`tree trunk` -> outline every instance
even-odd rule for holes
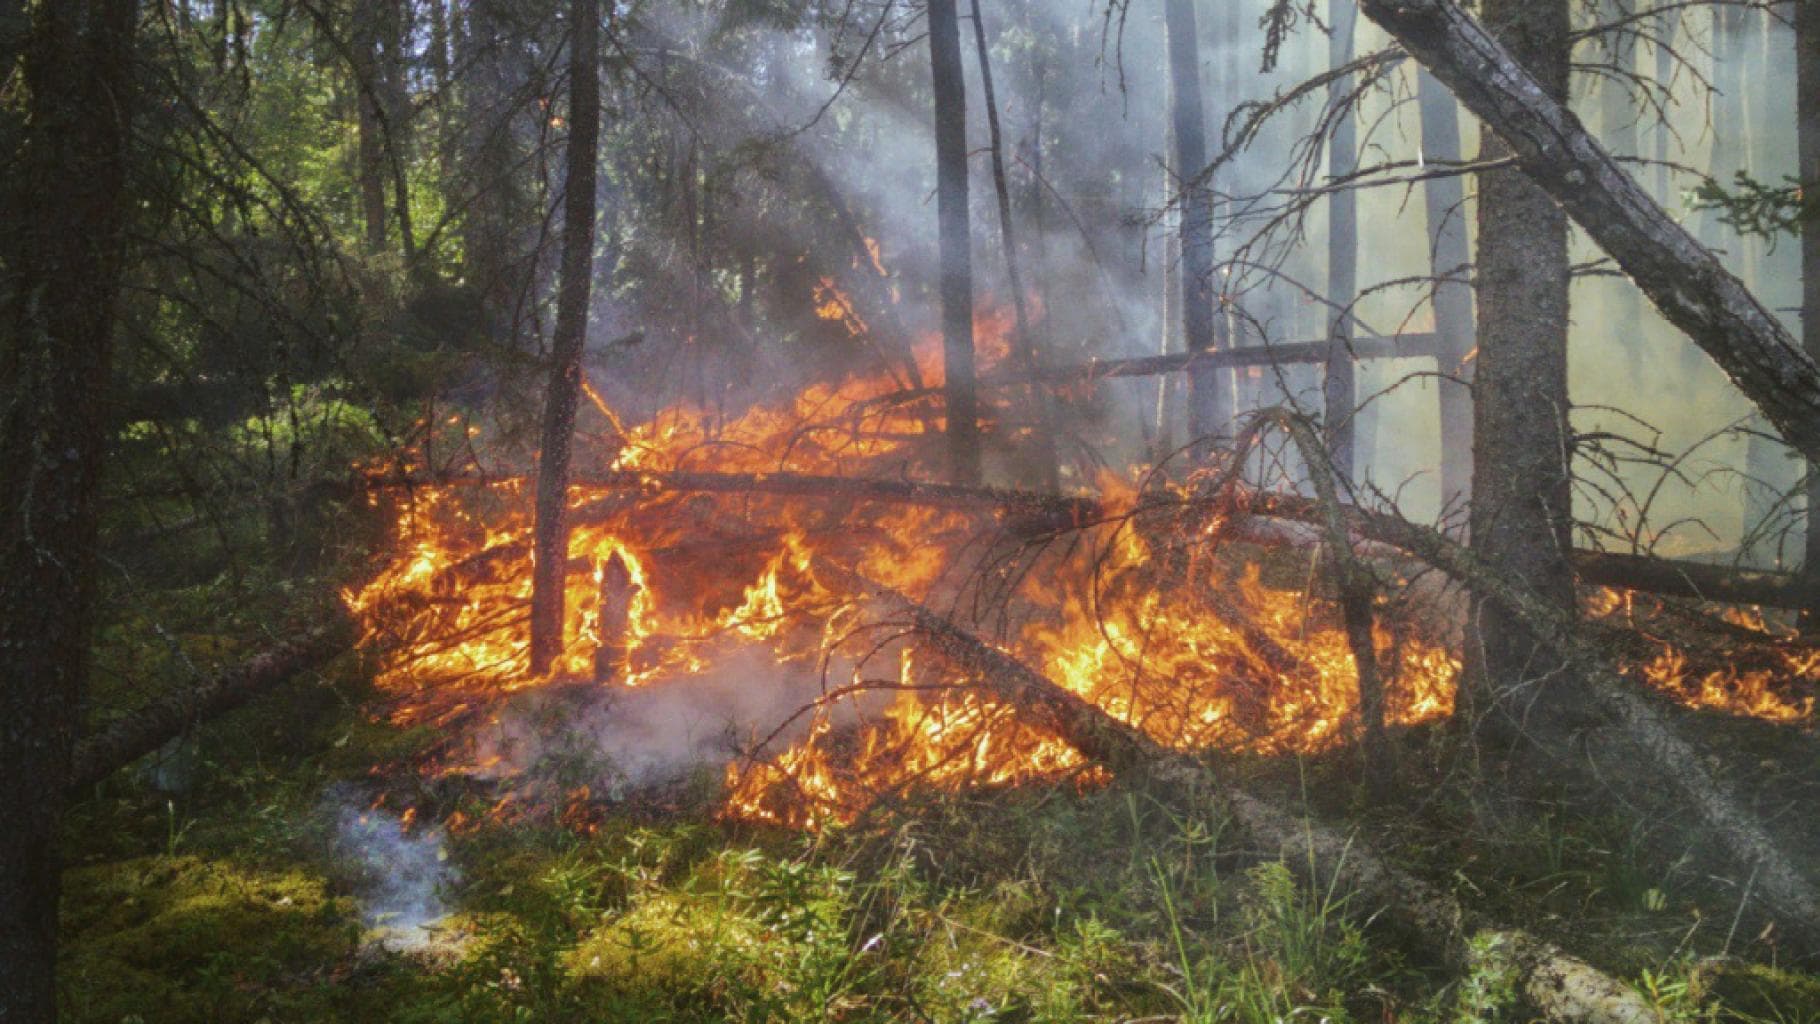
[[[1820,363],[1820,204],[1813,197],[1820,193],[1820,0],[1799,0],[1795,7],[1798,143],[1798,178],[1803,184],[1805,198],[1800,226],[1802,273],[1802,316],[1804,347],[1809,356]],[[1820,586],[1820,461],[1810,456],[1806,464],[1806,514],[1803,574],[1811,585]],[[1800,625],[1805,636],[1820,633],[1820,608],[1810,606],[1802,611]]]
[[[9,78],[26,37],[28,23],[23,0],[0,0],[0,79]]]
[[[432,75],[440,99],[447,99],[443,95],[449,88],[451,80],[450,45],[451,38],[449,21],[448,0],[426,0],[430,22],[429,45],[429,58]]]
[[[1041,363],[1029,319],[1004,158],[1004,148],[980,0],[972,0],[972,15],[983,102],[988,121],[993,175],[1004,252],[1015,317],[1014,351],[1034,380]],[[1033,385],[1030,398],[1038,428],[1035,443],[1036,474],[1047,491],[1056,491],[1060,489],[1053,404],[1046,391]]]
[[[1480,315],[1476,366],[1471,538],[1475,551],[1489,567],[1562,610],[1574,608],[1574,581],[1568,555],[1571,545],[1571,430],[1568,423],[1567,366],[1569,265],[1567,218],[1550,196],[1517,170],[1499,170],[1480,175],[1478,277]],[[1472,687],[1501,724],[1512,725],[1536,703],[1545,711],[1565,706],[1567,695],[1558,657],[1504,607],[1481,599],[1475,605],[1466,648]],[[1565,102],[1568,90],[1570,13],[1568,0],[1487,0],[1482,9],[1487,26],[1558,102]],[[1484,161],[1509,157],[1510,147],[1488,133],[1480,156]]]
[[[0,758],[0,985],[0,1021],[54,1021],[59,870],[55,838],[89,671],[100,472],[105,446],[115,306],[120,284],[129,204],[126,193],[137,4],[130,0],[61,0],[34,6],[25,44],[23,85],[24,132],[0,213],[8,274],[6,345],[0,352],[0,507]]]
[[[519,306],[530,277],[529,260],[522,243],[521,226],[532,216],[521,180],[524,172],[518,94],[522,69],[508,55],[504,41],[512,32],[507,0],[472,0],[463,7],[463,29],[458,36],[458,67],[464,69],[460,125],[462,156],[458,187],[445,201],[449,209],[466,209],[462,222],[463,274],[483,299],[489,333],[499,345],[520,342]]]
[[[600,13],[598,0],[572,0],[570,7],[570,135],[567,146],[560,289],[545,402],[536,493],[530,667],[533,674],[545,674],[562,648],[568,535],[567,496],[573,432],[580,389],[581,359],[586,338],[592,285],[598,149],[601,113],[598,34]]]
[[[1513,149],[1520,166],[1626,271],[1663,314],[1708,353],[1800,453],[1820,460],[1820,367],[1770,310],[1642,189],[1543,85],[1453,0],[1362,0],[1364,12],[1401,43]]]
[[[1215,315],[1213,194],[1210,183],[1200,179],[1207,166],[1205,118],[1201,82],[1197,22],[1194,0],[1166,0],[1165,8],[1172,103],[1171,119],[1174,138],[1174,169],[1180,209],[1181,256],[1179,263],[1182,324],[1187,352],[1198,353],[1226,347],[1216,335],[1219,319]],[[1191,370],[1189,394],[1189,430],[1194,443],[1214,438],[1228,430],[1233,407],[1226,376],[1209,366]]]
[[[1473,445],[1472,354],[1475,347],[1469,242],[1463,177],[1445,174],[1424,183],[1424,197],[1433,276],[1432,299],[1437,347],[1441,461],[1440,479],[1443,510],[1458,509],[1470,501]],[[1425,69],[1418,69],[1418,92],[1424,160],[1460,162],[1463,153],[1457,104],[1451,94]]]
[[[1674,78],[1677,57],[1673,48],[1682,21],[1679,0],[1653,0],[1656,7],[1662,9],[1656,17],[1657,22],[1655,51],[1655,81],[1663,88],[1667,89]],[[1669,166],[1670,145],[1674,138],[1674,127],[1669,119],[1663,118],[1653,131],[1656,198],[1665,205],[1671,202],[1674,179],[1674,173]]]
[[[1351,353],[1353,307],[1357,299],[1358,214],[1357,191],[1343,188],[1333,193],[1329,200],[1327,297],[1332,309],[1329,322],[1330,347],[1324,382],[1326,440],[1337,481],[1349,487],[1358,469],[1355,453],[1357,438],[1356,364]],[[1329,181],[1354,173],[1357,159],[1357,119],[1350,109],[1355,77],[1345,74],[1329,88],[1329,105],[1347,103],[1348,111],[1337,119],[1327,146]],[[1351,0],[1330,0],[1329,68],[1343,67],[1352,60],[1358,8]]]
[[[1638,123],[1643,114],[1633,96],[1633,81],[1637,78],[1639,48],[1638,25],[1627,25],[1606,35],[1604,42],[1606,58],[1612,67],[1601,80],[1599,89],[1601,138],[1610,152],[1621,157],[1640,157]],[[1631,377],[1640,377],[1645,367],[1645,331],[1628,325],[1641,325],[1641,300],[1634,286],[1622,279],[1602,278],[1599,284],[1607,303],[1605,321],[1615,326],[1611,333],[1623,348]],[[1631,16],[1641,0],[1603,0],[1600,10],[1601,19],[1612,23]]]
[[[940,282],[945,380],[945,404],[951,480],[961,484],[977,483],[982,477],[975,374],[971,249],[966,127],[966,101],[956,0],[930,0],[927,6],[934,100],[934,120],[938,185],[937,191],[940,244]]]
[[[386,157],[379,66],[382,0],[357,0],[352,13],[350,49],[357,112],[358,158],[358,177],[366,250],[375,255],[385,250],[387,237]]]

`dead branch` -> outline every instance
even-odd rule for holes
[[[1461,968],[1491,968],[1514,973],[1525,996],[1549,1019],[1567,1024],[1657,1024],[1657,1016],[1645,1000],[1614,979],[1552,945],[1527,934],[1496,927],[1439,888],[1398,869],[1359,842],[1291,810],[1218,782],[1196,756],[1168,749],[924,605],[895,590],[823,560],[816,561],[815,573],[897,615],[909,619],[937,653],[973,674],[995,696],[1017,707],[1027,720],[1062,737],[1089,758],[1116,771],[1144,768],[1160,781],[1196,794],[1210,793],[1224,811],[1267,849],[1277,849],[1291,867],[1312,869],[1312,884],[1341,883],[1372,905],[1384,907],[1419,937]]]
[[[178,737],[196,725],[234,709],[301,673],[318,667],[350,649],[352,642],[351,626],[343,617],[259,653],[198,685],[181,687],[80,740],[74,752],[68,791],[74,793],[93,784]]]
[[[1349,506],[1344,510],[1349,530],[1409,552],[1484,596],[1503,604],[1537,635],[1551,638],[1559,653],[1583,677],[1603,713],[1643,748],[1651,763],[1649,786],[1665,781],[1677,789],[1732,860],[1757,878],[1765,899],[1764,912],[1777,916],[1810,955],[1820,950],[1820,896],[1732,788],[1709,772],[1698,750],[1653,703],[1622,678],[1604,649],[1587,637],[1576,617],[1513,585],[1484,565],[1473,551],[1436,531],[1387,514]],[[1240,498],[1234,512],[1266,515],[1321,523],[1326,514],[1318,502],[1298,495],[1271,494]]]

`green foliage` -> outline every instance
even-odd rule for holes
[[[1798,234],[1807,221],[1819,214],[1812,200],[1806,197],[1800,180],[1786,176],[1782,185],[1769,185],[1741,170],[1737,172],[1731,188],[1727,189],[1714,179],[1706,179],[1695,190],[1692,197],[1694,209],[1716,211],[1721,222],[1743,235],[1765,238],[1773,244],[1783,234]]]

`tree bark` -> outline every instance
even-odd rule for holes
[[[384,136],[380,75],[381,0],[357,0],[353,8],[350,41],[357,116],[358,152],[358,177],[366,250],[372,254],[384,252],[387,244],[386,148]]]
[[[0,516],[0,724],[0,835],[0,1020],[53,1021],[56,1016],[55,973],[60,873],[55,840],[89,673],[100,475],[107,437],[113,330],[127,237],[130,120],[136,104],[133,64],[137,6],[132,0],[64,0],[34,5],[24,45],[22,138],[0,208],[0,235],[9,276],[0,364]]]
[[[1645,192],[1542,84],[1453,0],[1362,0],[1364,13],[1387,30],[1454,92],[1461,102],[1509,144],[1524,171],[1561,204],[1590,237],[1622,267],[1665,316],[1709,354],[1794,447],[1807,457],[1820,459],[1820,367],[1767,307]]]
[[[1571,434],[1567,380],[1569,262],[1567,220],[1558,204],[1519,170],[1497,170],[1479,175],[1478,297],[1480,312],[1474,388],[1474,454],[1470,527],[1474,551],[1491,568],[1564,611],[1574,608],[1574,580],[1567,556],[1571,546]],[[1481,599],[1474,604],[1467,640],[1468,693],[1498,724],[1520,732],[1521,719],[1532,710],[1548,715],[1569,706],[1572,693],[1557,656],[1502,605]],[[1481,10],[1487,26],[1555,103],[1567,99],[1571,29],[1569,0],[1486,0]],[[1507,159],[1512,150],[1501,138],[1486,134],[1481,160]]]
[[[535,509],[530,659],[531,672],[540,675],[547,671],[563,645],[564,575],[568,549],[567,500],[574,423],[580,394],[581,365],[591,298],[601,104],[598,37],[600,12],[598,0],[572,0],[570,7],[570,135],[567,148],[561,276],[540,447]]]
[[[1329,349],[1323,390],[1326,441],[1336,478],[1344,486],[1350,486],[1358,470],[1356,450],[1358,440],[1357,369],[1351,349],[1354,309],[1357,299],[1358,203],[1356,190],[1341,188],[1332,193],[1328,206],[1327,298],[1333,311],[1329,324]],[[1356,171],[1358,129],[1356,116],[1351,109],[1354,75],[1337,78],[1329,89],[1329,105],[1347,104],[1348,109],[1335,123],[1327,145],[1329,180],[1338,180]],[[1352,62],[1358,10],[1353,0],[1330,0],[1329,68],[1341,68]]]
[[[1013,346],[1033,380],[1041,364],[1029,318],[1004,158],[1004,147],[980,0],[972,0],[971,7],[983,102],[988,122],[993,176],[1008,280],[1012,295],[1016,336]],[[1053,406],[1050,396],[1034,387],[1030,396],[1038,427],[1034,455],[1037,472],[1045,489],[1054,492],[1060,489]]]
[[[971,248],[964,75],[955,0],[929,0],[928,25],[934,100],[934,127],[938,183],[937,192],[940,245],[940,281],[945,379],[945,408],[951,479],[958,484],[979,483],[982,471],[975,374]]]
[[[1463,507],[1470,501],[1473,445],[1472,353],[1475,346],[1470,252],[1463,177],[1443,174],[1427,180],[1423,187],[1433,281],[1431,297],[1435,324],[1441,452],[1440,482],[1443,510]],[[1453,96],[1424,68],[1418,70],[1418,99],[1424,160],[1461,162],[1462,147],[1458,108]]]
[[[1201,79],[1195,0],[1166,0],[1165,10],[1172,103],[1171,117],[1174,140],[1175,186],[1178,192],[1181,256],[1178,263],[1184,339],[1187,353],[1196,354],[1225,348],[1224,339],[1216,336],[1221,318],[1215,316],[1213,192],[1209,183],[1200,179],[1207,166],[1205,117]],[[1229,430],[1233,402],[1225,375],[1210,366],[1191,363],[1189,397],[1189,430],[1195,443],[1213,439]]]
[[[1798,177],[1803,184],[1803,214],[1800,224],[1803,344],[1808,355],[1820,363],[1820,202],[1813,197],[1820,196],[1820,0],[1801,0],[1795,5]],[[1811,587],[1820,591],[1820,460],[1810,456],[1806,463],[1806,513],[1803,573]],[[1802,610],[1800,625],[1804,635],[1820,634],[1820,607],[1811,604]]]

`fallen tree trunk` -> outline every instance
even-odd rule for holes
[[[1605,151],[1570,111],[1550,97],[1521,63],[1453,0],[1361,0],[1362,11],[1399,42],[1512,149],[1524,173],[1547,191],[1677,327],[1710,355],[1792,446],[1812,460],[1820,460],[1820,368],[1777,317],[1661,206]]]
[[[1077,365],[1043,368],[1033,376],[1038,382],[1068,385],[1117,378],[1145,377],[1204,368],[1215,369],[1326,363],[1332,355],[1331,342],[1320,341],[1237,347],[1198,353],[1183,353],[1092,362]],[[1395,336],[1354,338],[1348,346],[1355,359],[1433,357],[1436,343],[1434,334],[1413,333]],[[1029,375],[1001,374],[984,375],[981,384],[998,386],[1027,382]]]
[[[1364,537],[1402,549],[1485,596],[1506,606],[1539,636],[1549,636],[1569,665],[1587,681],[1602,711],[1645,751],[1652,764],[1647,785],[1653,788],[1665,783],[1675,788],[1733,861],[1747,870],[1764,896],[1763,913],[1783,923],[1807,956],[1820,955],[1820,895],[1731,788],[1708,771],[1698,749],[1684,738],[1656,705],[1623,679],[1600,646],[1586,638],[1574,616],[1514,587],[1484,566],[1473,551],[1436,531],[1387,514],[1349,506],[1344,509],[1348,528]],[[1297,495],[1260,494],[1243,501],[1232,511],[1319,523],[1326,517],[1320,502]]]
[[[352,647],[350,624],[343,620],[315,628],[296,638],[279,643],[193,687],[181,687],[80,740],[75,748],[68,789],[74,793],[95,783],[180,736],[199,723],[230,711],[298,674],[323,665]]]
[[[1219,783],[1194,755],[1169,749],[915,600],[842,567],[818,559],[815,571],[894,614],[908,618],[940,655],[977,676],[981,685],[1020,710],[1027,720],[1058,735],[1089,758],[1117,772],[1144,768],[1165,784],[1202,794],[1210,781],[1219,807],[1264,847],[1278,852],[1291,867],[1313,869],[1312,885],[1340,884],[1375,906],[1381,906],[1453,964],[1463,969],[1493,970],[1516,977],[1518,989],[1549,1019],[1567,1024],[1658,1024],[1651,1005],[1624,985],[1556,947],[1525,933],[1497,928],[1444,891],[1393,866],[1359,842],[1285,808]]]
[[[1754,605],[1799,610],[1813,606],[1820,597],[1820,588],[1794,574],[1736,568],[1728,566],[1610,552],[1575,550],[1571,560],[1582,584],[1601,585],[1712,602]]]
[[[987,487],[785,473],[755,474],[623,472],[576,475],[576,486],[641,492],[646,495],[667,493],[741,493],[900,504],[960,510],[1002,512],[1025,528],[1065,529],[1098,522],[1119,513],[1095,499]],[[1797,575],[1646,556],[1578,549],[1570,555],[1581,582],[1713,602],[1757,605],[1798,610],[1819,599],[1820,595]],[[522,476],[464,473],[433,478],[374,477],[366,485],[377,489],[453,485],[483,486],[524,480]],[[597,522],[620,514],[623,503],[611,499],[580,507],[572,512],[574,523]],[[1300,538],[1257,530],[1242,530],[1234,537],[1258,543],[1319,543],[1316,535]]]

